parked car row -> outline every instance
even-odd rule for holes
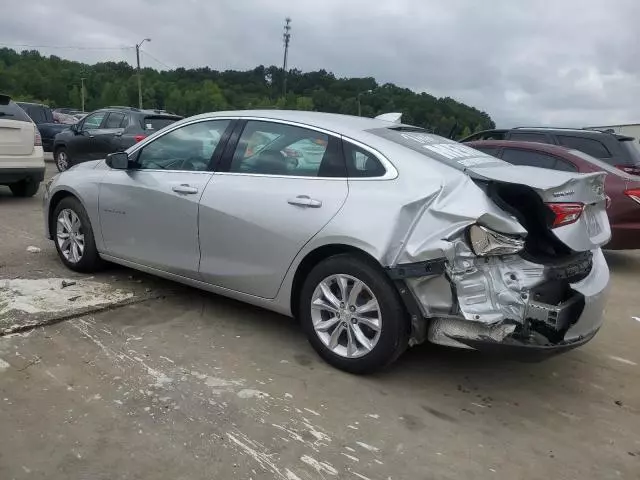
[[[589,130],[540,128],[518,128],[509,130],[493,130],[476,133],[462,141],[476,149],[499,158],[511,164],[532,166],[567,172],[587,173],[596,172],[607,172],[604,188],[609,202],[607,211],[612,231],[611,241],[606,245],[606,249],[640,249],[640,175],[640,151],[635,139],[613,133]]]

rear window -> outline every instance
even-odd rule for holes
[[[8,103],[4,103],[0,101],[0,120],[13,120],[27,122],[31,122],[30,118],[15,102],[11,101]]]
[[[418,128],[401,127],[397,128],[381,128],[369,130],[367,132],[378,136],[403,146],[460,170],[464,170],[469,167],[484,166],[506,165],[506,162],[481,152],[468,146],[427,132]]]
[[[168,117],[156,117],[146,116],[142,121],[142,126],[144,130],[152,131],[156,131],[161,129],[177,121],[180,118]]]
[[[611,154],[604,144],[600,141],[588,138],[562,135],[558,135],[558,138],[560,145],[573,149],[579,150],[593,157],[600,158],[610,158]]]
[[[585,153],[581,151],[573,149],[574,150],[569,150],[571,154],[580,158],[588,162],[604,171],[618,175],[621,175],[622,171],[618,169],[607,163]]]
[[[634,140],[621,140],[620,144],[627,154],[628,153],[632,161],[629,163],[635,165],[640,165],[640,147],[637,140],[633,139]]]

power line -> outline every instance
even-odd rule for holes
[[[161,65],[162,65],[168,69],[170,70],[174,70],[175,68],[168,65],[149,53],[148,52],[141,49],[140,51]]]
[[[35,48],[62,49],[92,50],[125,50],[135,48],[130,46],[116,47],[100,47],[78,46],[66,46],[44,45],[17,44],[16,44],[0,43],[0,46],[5,47]]]

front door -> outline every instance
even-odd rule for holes
[[[92,160],[98,159],[96,152],[97,147],[96,138],[96,134],[102,124],[107,112],[103,111],[99,111],[85,117],[79,126],[75,136],[67,145],[68,155],[72,164]]]
[[[95,140],[94,152],[96,159],[103,159],[110,153],[112,153],[118,150],[119,138],[122,134],[124,130],[122,126],[127,116],[121,112],[110,112],[100,128],[94,132]]]
[[[130,156],[134,167],[127,170],[112,170],[106,174],[100,186],[99,201],[100,220],[107,254],[164,271],[193,278],[197,277],[200,257],[198,238],[198,219],[199,201],[212,175],[211,168],[212,158],[218,155],[218,147],[222,147],[221,137],[230,124],[229,120],[213,120],[184,125],[155,139]]]
[[[203,280],[221,287],[265,298],[274,298],[291,263],[302,247],[334,217],[346,200],[348,188],[343,157],[341,153],[339,139],[313,130],[276,122],[248,121],[234,152],[225,159],[226,171],[215,173],[201,200],[199,227],[201,254],[200,270]]]

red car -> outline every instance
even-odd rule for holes
[[[514,165],[525,165],[558,170],[583,173],[606,171],[608,174],[605,181],[605,193],[610,199],[608,213],[612,234],[612,238],[605,248],[618,250],[623,249],[640,249],[640,176],[631,175],[580,151],[555,145],[539,143],[500,140],[466,142],[466,145],[499,158]]]

